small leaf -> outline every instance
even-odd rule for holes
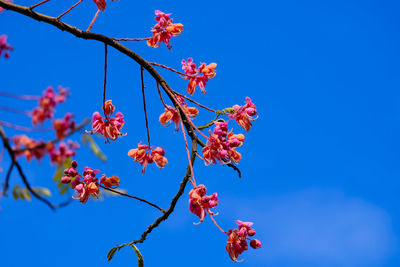
[[[117,247],[114,247],[108,252],[107,257],[107,261],[109,261],[113,258],[115,253],[116,253],[117,249]]]
[[[95,141],[92,137],[92,136],[85,134],[87,135],[82,135],[81,141],[86,147],[89,143],[89,147],[93,154],[99,158],[103,161],[107,161],[107,158]]]
[[[137,247],[133,244],[131,245],[137,257],[138,261],[138,267],[144,267],[144,261],[142,256],[140,252]]]
[[[18,193],[19,189],[19,185],[17,185],[13,188],[12,193],[13,197],[16,201],[17,200],[19,199],[19,195]]]

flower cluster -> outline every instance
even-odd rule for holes
[[[151,31],[153,36],[147,41],[148,46],[155,48],[157,48],[163,41],[170,50],[172,48],[171,43],[171,38],[174,37],[179,36],[183,29],[183,25],[180,23],[171,23],[174,21],[170,17],[171,14],[167,14],[157,10],[155,12],[156,16],[155,19],[157,23]]]
[[[181,63],[186,76],[182,77],[189,81],[187,88],[187,92],[191,95],[193,95],[195,91],[197,86],[199,86],[201,90],[204,94],[206,93],[205,88],[206,84],[208,80],[215,77],[216,73],[215,69],[217,65],[216,63],[212,63],[208,65],[206,63],[202,63],[199,68],[193,63],[193,59],[189,58],[187,61],[183,59]]]
[[[0,13],[4,11],[4,8],[0,7]],[[12,0],[6,0],[4,1],[11,2],[12,2]]]
[[[231,259],[236,262],[239,256],[243,252],[248,249],[248,244],[247,242],[248,236],[254,236],[256,232],[250,227],[254,224],[251,222],[243,222],[237,219],[238,229],[230,229],[227,233],[229,237],[227,242],[226,249]],[[261,248],[261,242],[256,239],[251,239],[250,242],[250,246],[254,249]]]
[[[225,164],[232,162],[236,164],[241,160],[241,154],[236,151],[236,148],[242,146],[245,138],[243,134],[233,134],[231,130],[228,134],[228,121],[224,122],[219,122],[214,122],[215,126],[213,133],[210,132],[210,135],[205,146],[202,151],[204,160],[206,165],[215,164],[218,162]]]
[[[17,135],[12,138],[14,145],[13,150],[22,149],[26,149],[23,151],[18,153],[14,153],[18,156],[22,156],[22,155],[26,157],[27,161],[31,161],[34,157],[38,160],[39,160],[44,157],[44,156],[46,152],[45,147],[45,143],[42,141],[37,141],[32,139],[25,135]],[[36,146],[41,146],[40,148],[34,149]]]
[[[0,58],[4,51],[4,56],[7,60],[9,57],[9,51],[12,51],[13,49],[13,47],[8,44],[7,41],[7,35],[1,35],[0,38]],[[0,11],[1,13],[1,9]]]
[[[161,147],[150,147],[150,146],[139,143],[138,148],[129,150],[128,155],[129,156],[133,158],[135,162],[139,162],[142,167],[142,174],[144,174],[148,164],[155,162],[156,166],[161,169],[165,167],[168,162],[167,158],[164,156],[165,152],[163,148]]]
[[[79,144],[70,140],[69,139],[67,143],[63,142],[62,142],[57,146],[50,142],[50,143],[46,144],[46,152],[49,154],[50,160],[52,164],[56,164],[60,166],[64,164],[67,159],[72,157],[76,155],[76,151],[79,147]]]
[[[107,4],[106,5],[106,0],[93,0],[94,2],[97,6],[99,10],[104,11],[105,11],[106,6]],[[115,0],[111,0],[113,1]]]
[[[109,117],[113,114],[115,108],[111,100],[107,100],[104,105],[103,109],[105,116],[105,118],[102,117],[99,112],[94,112],[92,118],[92,130],[88,132],[91,134],[95,133],[99,133],[103,135],[106,143],[110,140],[116,140],[120,136],[125,135],[120,131],[124,124],[125,123],[123,114],[121,112],[117,112],[114,118]]]
[[[159,116],[159,120],[162,125],[167,126],[172,122],[175,124],[175,131],[176,133],[179,129],[180,116],[177,109],[173,107],[169,106],[167,106],[164,113],[163,113]],[[199,112],[197,108],[193,107],[187,107],[187,105],[184,101],[184,98],[183,98],[179,96],[177,98],[184,111],[189,117],[193,119],[197,116]]]
[[[252,125],[251,121],[253,121],[257,119],[258,118],[257,113],[256,107],[255,105],[249,97],[246,97],[245,104],[244,106],[234,105],[231,110],[232,110],[231,114],[229,114],[229,118],[236,121],[247,133]]]
[[[54,115],[56,104],[65,102],[66,98],[69,94],[68,89],[60,87],[59,85],[58,90],[58,94],[54,91],[53,87],[49,86],[45,91],[44,89],[43,95],[40,99],[37,107],[31,112],[32,120],[33,125],[42,124],[47,119],[51,119]]]
[[[66,143],[62,142],[57,146],[51,142],[46,143],[32,139],[25,135],[15,136],[12,138],[14,145],[13,149],[16,150],[20,149],[24,150],[16,154],[16,156],[25,156],[28,161],[30,161],[35,157],[38,161],[46,155],[46,153],[49,155],[51,164],[63,165],[67,158],[70,158],[76,155],[76,151],[79,147],[79,144],[70,140]]]
[[[84,171],[81,176],[76,169],[78,165],[76,161],[72,161],[71,167],[64,170],[64,175],[60,181],[65,184],[70,184],[73,189],[75,190],[77,197],[73,197],[79,200],[83,204],[87,202],[89,196],[96,197],[98,196],[100,192],[99,188],[102,184],[103,187],[110,188],[112,187],[115,188],[119,186],[119,179],[117,176],[107,177],[103,174],[100,181],[95,175],[101,171],[97,170],[88,167],[84,167]]]
[[[64,139],[66,135],[68,130],[74,130],[75,126],[75,121],[71,118],[73,118],[73,114],[69,113],[67,113],[64,117],[63,119],[57,119],[53,120],[53,127],[56,132],[56,135],[59,140],[60,140]]]
[[[206,212],[213,214],[210,210],[210,209],[215,207],[218,203],[219,200],[217,196],[217,193],[213,193],[212,195],[205,195],[207,190],[205,186],[201,184],[192,189],[189,193],[189,210],[200,218],[200,222],[199,223],[203,222],[205,215],[206,217]]]

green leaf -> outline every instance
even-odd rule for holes
[[[109,261],[113,258],[115,253],[116,253],[117,249],[117,247],[113,247],[112,250],[111,248],[107,255],[107,261]]]
[[[61,179],[64,174],[64,169],[70,168],[71,166],[71,160],[72,159],[68,158],[64,161],[64,164],[58,166],[53,178],[54,181],[57,182],[57,187],[59,190],[60,195],[63,195],[68,192],[68,185],[61,183]]]
[[[131,245],[137,257],[138,261],[138,267],[143,267],[144,265],[144,261],[142,256],[140,252],[137,247],[133,244]]]
[[[19,195],[18,193],[19,189],[19,185],[17,185],[13,188],[12,193],[13,197],[16,201],[17,200],[19,199]]]
[[[85,134],[84,136],[83,134],[81,140],[85,147],[86,146],[89,144],[89,147],[92,152],[94,152],[92,153],[103,161],[107,161],[107,158],[95,141],[92,137],[93,136],[89,135]]]

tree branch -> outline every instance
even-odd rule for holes
[[[4,131],[2,127],[0,125],[0,136],[2,140],[4,145],[8,152],[12,161],[15,165],[26,187],[33,196],[44,203],[48,206],[53,210],[55,209],[54,207],[47,199],[43,198],[34,191],[31,187],[26,178],[26,177],[23,172],[22,168],[16,159],[16,157],[9,143]]]
[[[17,149],[13,150],[13,152],[18,154],[27,150],[34,150],[46,147],[46,144],[49,143],[55,143],[61,141],[61,140],[57,138],[42,144],[40,144],[31,148],[25,148]],[[78,125],[72,130],[67,133],[64,138],[68,137],[78,131],[82,129],[85,125],[89,123],[90,119],[89,118],[85,118],[83,122]]]
[[[139,243],[143,243],[146,239],[147,235],[152,232],[152,230],[159,226],[160,223],[168,218],[171,213],[173,212],[176,205],[179,199],[182,195],[188,182],[191,175],[190,165],[188,165],[186,173],[183,179],[180,184],[179,190],[171,201],[170,207],[166,210],[164,214],[158,218],[150,225],[147,228],[142,234],[140,239],[134,240],[132,242],[123,244],[117,247],[122,247],[127,245],[131,246],[130,245]],[[195,161],[196,157],[197,149],[197,142],[194,138],[194,140],[192,140],[191,163],[193,165]]]
[[[98,41],[102,43],[110,46],[134,60],[148,72],[162,87],[167,94],[171,101],[178,110],[181,109],[174,98],[171,88],[161,75],[153,68],[149,62],[125,46],[111,38],[100,34],[81,30],[74,26],[62,22],[55,17],[48,16],[34,11],[27,7],[18,5],[4,0],[0,0],[0,6],[7,10],[11,10],[29,17],[35,20],[49,24],[54,26],[61,30],[72,34],[79,38]],[[182,119],[190,137],[193,139],[198,139],[192,127],[184,116]]]

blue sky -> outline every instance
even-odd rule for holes
[[[147,37],[154,22],[154,9],[171,12],[175,22],[184,23],[184,32],[172,41],[172,53],[163,45],[156,50],[141,43],[126,44],[147,59],[179,69],[181,59],[193,57],[196,62],[217,62],[218,75],[208,83],[206,98],[197,91],[194,98],[212,107],[221,108],[243,103],[245,97],[250,96],[256,104],[260,116],[239,151],[244,156],[239,166],[244,175],[240,180],[231,169],[220,166],[205,167],[199,159],[195,165],[196,179],[207,186],[210,192],[219,192],[218,221],[224,229],[235,227],[234,219],[254,221],[258,239],[263,242],[263,249],[246,251],[242,256],[245,262],[238,264],[231,262],[225,250],[226,237],[208,220],[196,227],[197,218],[187,210],[188,188],[170,219],[148,236],[148,240],[140,246],[146,265],[203,266],[399,266],[400,208],[398,202],[400,185],[399,144],[400,100],[398,13],[400,6],[396,1],[278,1],[249,1],[242,3],[223,1],[204,3],[181,1],[130,1],[109,2],[106,12],[101,14],[92,31],[116,37]],[[107,264],[104,256],[113,245],[136,239],[159,214],[141,203],[128,199],[106,197],[104,201],[92,202],[82,205],[77,202],[54,213],[37,200],[30,203],[4,198],[0,201],[2,234],[0,245],[3,266],[69,266],[73,265],[121,266],[137,264],[134,254],[128,247],[122,250]],[[15,47],[9,60],[0,59],[1,91],[39,95],[48,85],[70,87],[73,96],[56,110],[59,117],[68,111],[74,112],[78,121],[89,116],[101,106],[103,71],[103,46],[95,42],[77,39],[50,26],[11,12],[0,15],[0,34],[8,34],[10,44]],[[111,48],[109,55],[108,97],[126,117],[125,131],[128,135],[110,145],[99,143],[109,160],[103,163],[82,146],[76,158],[80,165],[98,168],[109,175],[115,174],[121,178],[121,188],[167,207],[185,171],[186,156],[182,136],[173,133],[173,127],[164,128],[156,121],[163,109],[151,78],[146,76],[147,94],[152,142],[165,148],[169,163],[163,171],[151,166],[142,177],[139,168],[125,153],[146,138],[141,100],[139,66]],[[54,170],[47,157],[39,164],[20,160],[32,185],[55,188],[51,181]],[[64,20],[85,30],[96,10],[93,1],[85,1]],[[76,1],[52,1],[37,10],[56,17]],[[172,87],[183,93],[187,82],[167,71],[159,70]],[[1,111],[0,119],[28,126],[30,119]],[[1,98],[0,104],[30,110],[36,104]],[[204,111],[195,121],[200,125],[208,121],[212,116]],[[12,177],[12,186],[20,184],[20,179],[15,173]],[[53,138],[52,134],[33,134],[34,137]],[[243,132],[235,123],[230,122],[235,132]],[[10,159],[5,158],[0,167],[7,168]],[[55,195],[51,200],[58,202],[64,199]],[[20,133],[6,128],[8,135]]]

